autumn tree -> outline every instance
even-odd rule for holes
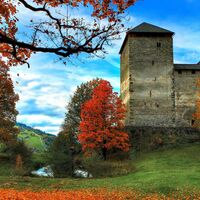
[[[61,128],[61,133],[66,135],[69,137],[67,137],[71,146],[74,146],[79,152],[80,146],[78,142],[77,143],[77,138],[79,131],[79,126],[81,119],[81,115],[80,117],[81,111],[81,107],[87,100],[91,99],[92,94],[93,90],[98,84],[101,79],[95,78],[97,79],[94,79],[85,83],[83,83],[79,86],[76,89],[67,106],[67,111],[66,113],[64,122]]]
[[[112,39],[117,39],[118,35],[125,30],[124,26],[122,22],[124,17],[123,12],[129,7],[134,4],[136,0],[115,0],[111,1],[103,0],[75,0],[71,1],[67,0],[4,0],[0,0],[0,52],[7,60],[8,66],[27,63],[27,59],[34,53],[38,52],[49,53],[56,55],[62,60],[64,58],[68,58],[73,55],[77,56],[81,53],[100,55],[101,53],[105,53],[104,45],[108,45]],[[81,11],[85,11],[88,15],[87,19],[80,15]],[[24,17],[23,12],[30,14]]]
[[[18,113],[16,109],[16,102],[18,101],[18,97],[19,96],[14,93],[13,84],[9,74],[9,69],[5,63],[1,59],[0,62],[0,142],[2,142],[7,143],[12,141],[10,140],[15,140],[18,132],[18,129],[15,127],[16,123],[16,117]]]
[[[123,151],[129,151],[129,139],[128,134],[122,131],[124,127],[122,120],[124,119],[125,115],[125,107],[122,103],[121,99],[117,95],[117,93],[113,91],[111,84],[105,80],[101,80],[98,85],[93,91],[92,98],[86,102],[82,107],[81,113],[80,132],[77,139],[81,142],[82,148],[84,152],[92,151],[96,151],[98,153],[103,156],[104,160],[106,160],[107,154],[110,150],[117,149]]]

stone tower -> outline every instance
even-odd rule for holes
[[[121,75],[120,79],[121,87],[121,96],[127,108],[127,113],[125,122],[127,126],[142,126],[165,127],[173,127],[175,122],[175,107],[174,76],[173,69],[174,71],[173,58],[173,37],[174,33],[165,29],[147,23],[143,23],[127,32],[125,39],[120,51],[121,57]]]

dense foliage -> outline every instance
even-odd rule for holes
[[[95,151],[102,155],[105,161],[108,152],[112,150],[116,150],[127,151],[129,150],[129,139],[128,134],[122,131],[124,127],[123,120],[125,116],[125,107],[122,103],[121,99],[117,95],[117,93],[112,91],[112,87],[108,81],[104,80],[100,80],[99,84],[93,91],[92,98],[84,103],[82,107],[81,113],[80,132],[77,139],[81,142],[82,148],[84,152],[88,152]]]
[[[93,54],[97,54],[97,52],[105,53],[104,45],[109,44],[110,40],[116,39],[120,32],[125,31],[122,21],[123,12],[129,7],[135,3],[135,0],[112,0],[114,1],[100,0],[75,0],[71,1],[67,0],[31,0],[27,1],[23,0],[0,0],[0,52],[6,60],[8,66],[27,63],[27,59],[31,56],[32,53],[38,52],[51,53],[57,55],[60,59],[67,58],[72,55],[79,55],[80,53]],[[86,11],[88,15],[88,22],[82,14],[77,12],[78,8]],[[29,14],[24,19],[24,12]]]

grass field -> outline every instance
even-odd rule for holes
[[[195,190],[200,191],[200,158],[199,154],[200,150],[200,144],[194,144],[175,149],[165,150],[161,150],[145,154],[140,155],[133,161],[135,166],[135,171],[127,175],[118,177],[111,178],[91,179],[68,179],[70,178],[62,179],[39,178],[23,177],[19,177],[13,176],[13,168],[11,165],[7,164],[1,162],[0,167],[0,188],[19,188],[17,189],[31,188],[32,190],[51,189],[66,189],[99,188],[118,189],[122,190],[125,189],[138,190],[145,193],[157,192],[158,193],[168,194],[177,190],[185,190],[190,191]]]

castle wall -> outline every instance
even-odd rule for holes
[[[183,127],[187,128],[192,126],[195,122],[193,116],[195,112],[196,108],[195,109],[197,99],[200,92],[196,85],[197,78],[200,78],[200,71],[196,70],[190,70],[190,68],[184,68],[188,65],[178,66],[173,64],[173,39],[172,34],[146,33],[129,33],[126,37],[125,41],[120,52],[121,54],[121,74],[120,78],[121,88],[121,97],[127,109],[125,124],[130,127],[164,127],[168,128],[177,127]],[[188,67],[195,67],[195,64]]]
[[[129,51],[129,88],[130,98],[129,113],[130,117],[129,124],[125,125],[134,126],[155,126],[153,127],[174,126],[175,116],[174,99],[173,76],[173,40],[171,36],[151,36],[143,36],[139,37],[139,36],[130,35],[128,43]],[[159,48],[157,44],[158,43],[162,44]]]
[[[120,95],[123,102],[126,106],[127,111],[126,113],[125,124],[129,124],[130,114],[130,104],[129,81],[130,70],[129,69],[129,58],[130,54],[129,47],[129,39],[127,39],[127,41],[126,45],[123,50],[121,54],[120,61]]]
[[[179,127],[189,127],[194,123],[193,118],[193,116],[192,116],[195,111],[195,107],[198,96],[198,92],[200,92],[197,87],[196,84],[197,78],[199,78],[200,76],[200,71],[184,70],[174,71],[175,83],[175,96],[176,116],[176,126]]]

